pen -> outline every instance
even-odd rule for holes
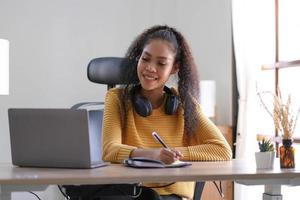
[[[159,136],[156,132],[152,132],[152,135],[156,141],[157,140],[164,148],[170,149]]]

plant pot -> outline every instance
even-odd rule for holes
[[[270,152],[257,152],[255,153],[256,165],[257,169],[272,169],[274,164],[275,152],[268,151]]]

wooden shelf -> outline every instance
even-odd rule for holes
[[[274,64],[266,65],[262,65],[262,70],[271,70],[284,68],[293,67],[300,67],[300,60],[296,60],[292,61],[283,61],[277,62]]]

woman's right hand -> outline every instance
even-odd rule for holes
[[[179,151],[172,149],[164,148],[160,148],[162,149],[157,149],[157,150],[154,154],[154,159],[159,160],[165,163],[166,164],[170,164],[178,160],[182,157],[182,155]]]

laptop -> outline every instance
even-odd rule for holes
[[[102,125],[103,110],[71,109],[47,109],[39,108],[35,109],[11,108],[8,111],[11,146],[12,163],[17,166],[32,167],[47,167],[70,168],[93,168],[108,165],[102,159],[101,139]]]

